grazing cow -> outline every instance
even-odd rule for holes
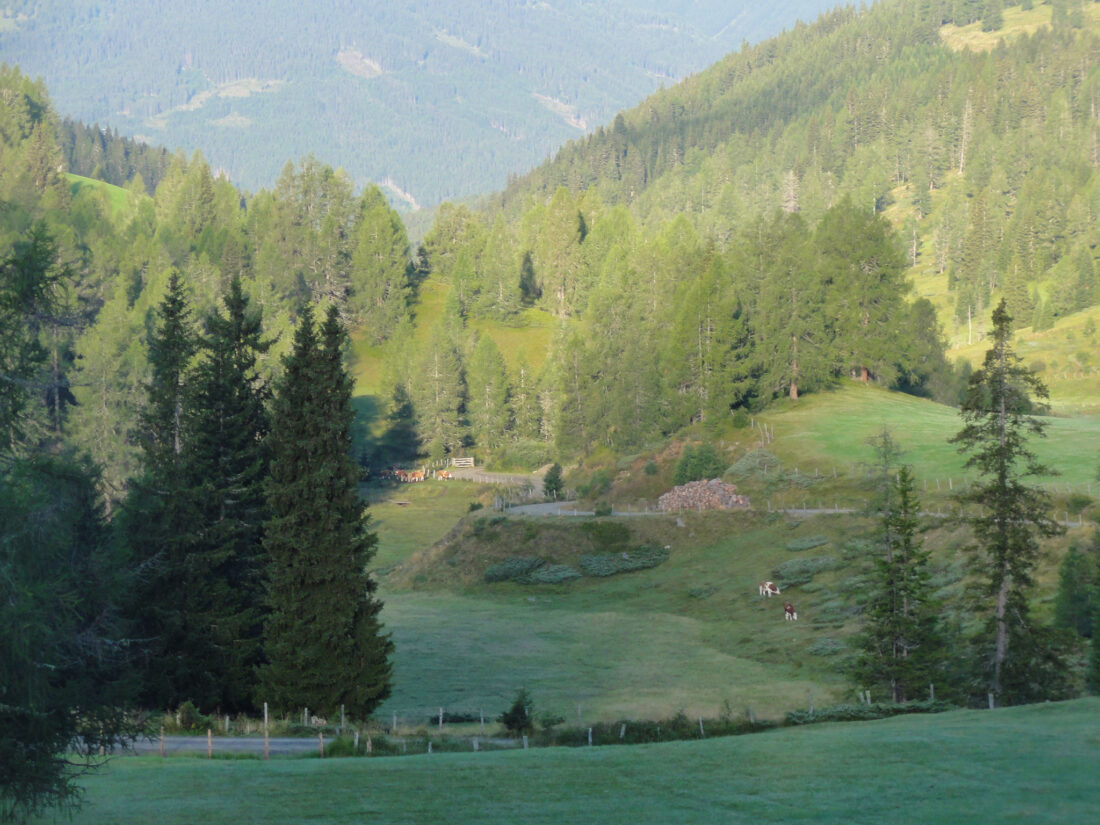
[[[425,480],[425,470],[415,470],[408,473],[406,480],[409,482],[421,482]]]
[[[398,482],[405,483],[409,481],[408,472],[402,469],[394,469],[394,476]]]
[[[443,480],[452,480],[454,477],[449,470],[439,470],[436,475],[438,479]]]
[[[794,607],[791,603],[785,603],[784,606],[785,620],[793,621],[797,621],[798,617],[797,613]]]
[[[772,581],[766,581],[759,584],[759,595],[769,597],[774,594],[779,595],[781,591]]]

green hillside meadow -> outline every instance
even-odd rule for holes
[[[917,823],[1091,822],[1100,806],[1100,726],[1100,699],[1092,699],[992,711],[965,711],[845,725],[825,724],[730,738],[631,747],[563,748],[507,752],[453,753],[382,759],[207,760],[192,758],[119,757],[87,781],[87,806],[71,820],[78,825],[94,823],[180,825],[214,821],[271,825],[447,822],[511,825],[515,823],[700,823]]]

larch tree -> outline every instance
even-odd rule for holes
[[[511,426],[512,414],[509,402],[509,387],[508,376],[503,357],[490,336],[484,335],[478,341],[470,358],[467,371],[467,414],[470,422],[471,434],[479,445],[492,450],[503,442]]]
[[[351,458],[352,384],[342,361],[346,335],[332,306],[320,331],[316,328],[311,307],[306,307],[296,329],[292,352],[284,362],[284,375],[276,384],[270,436],[271,464],[268,488],[269,519],[265,526],[264,545],[268,558],[267,620],[265,626],[265,651],[268,661],[260,670],[260,698],[286,709],[309,706],[321,713],[335,713],[344,705],[351,716],[366,717],[390,694],[392,641],[383,631],[379,615],[383,603],[376,597],[376,583],[367,571],[377,541],[358,491],[358,469]]]
[[[1037,375],[1026,368],[1011,346],[1012,321],[1002,301],[993,313],[992,343],[981,368],[972,374],[960,413],[965,426],[951,440],[961,452],[969,454],[965,467],[978,471],[979,479],[959,498],[973,509],[968,518],[975,537],[972,572],[982,583],[982,601],[974,608],[987,619],[987,630],[978,641],[987,689],[1005,702],[1029,701],[1056,693],[1061,681],[1049,674],[1064,671],[1046,633],[1031,618],[1028,599],[1034,582],[1033,574],[1040,554],[1040,539],[1060,534],[1064,529],[1050,517],[1051,501],[1044,489],[1026,484],[1027,479],[1054,473],[1040,463],[1028,444],[1028,437],[1043,437],[1046,424],[1034,415],[1035,404],[1045,401],[1049,393]]]
[[[350,293],[348,299],[348,315],[372,333],[374,342],[379,343],[387,339],[409,315],[409,300],[411,294],[409,244],[404,226],[377,186],[371,186],[363,194],[360,205],[359,221],[354,236],[354,250],[351,256]]]

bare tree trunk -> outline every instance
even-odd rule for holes
[[[997,597],[995,616],[997,625],[992,689],[994,693],[999,696],[1002,689],[1001,677],[1003,664],[1007,658],[1008,638],[1006,616],[1008,595],[1010,587],[1010,577],[1006,574],[1003,579]]]

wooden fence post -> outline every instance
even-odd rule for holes
[[[160,731],[159,753],[162,758],[165,757],[165,729],[162,724]]]
[[[747,713],[750,725],[751,726],[755,726],[755,715],[753,710],[750,705],[747,709]]]
[[[699,720],[699,725],[701,737],[705,737],[705,733],[703,721],[702,717],[700,715]]]
[[[318,733],[319,743],[319,754],[322,759],[325,757],[325,752],[323,735],[323,731]]]
[[[989,709],[992,710],[995,708],[994,694],[991,691],[988,695],[988,701]]]
[[[625,737],[626,728],[626,724],[622,723],[619,737],[622,741]]]
[[[443,725],[444,712],[442,706],[439,709],[439,720],[438,727],[439,731],[442,731]]]
[[[528,736],[523,734],[522,738],[523,744],[523,748],[524,750],[528,749]]]
[[[264,758],[265,760],[269,759],[269,728],[268,703],[264,701]]]
[[[591,746],[593,742],[592,729],[590,726],[588,729],[588,745]]]
[[[479,748],[479,741],[478,737],[473,737],[472,742],[474,752],[478,752]]]
[[[212,758],[212,729],[208,728],[207,737],[207,744],[208,758]]]

